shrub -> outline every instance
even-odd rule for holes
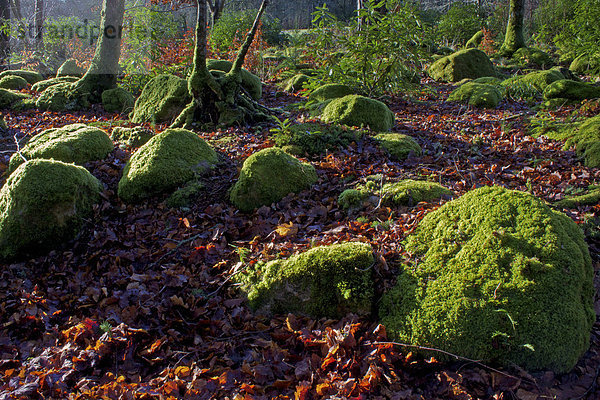
[[[453,44],[463,44],[475,35],[481,28],[482,24],[482,20],[479,14],[479,10],[476,4],[459,1],[452,4],[447,13],[441,17],[437,28],[441,39]]]

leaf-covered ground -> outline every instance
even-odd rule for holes
[[[207,189],[189,210],[168,209],[160,197],[137,206],[124,205],[116,195],[117,184],[132,149],[115,149],[106,160],[85,165],[107,186],[101,203],[95,208],[94,215],[78,238],[40,257],[0,267],[0,399],[87,399],[91,398],[152,399],[320,399],[599,399],[600,324],[594,326],[591,347],[572,372],[558,377],[548,370],[531,373],[515,368],[499,370],[490,366],[459,360],[450,363],[421,357],[408,348],[388,342],[385,329],[375,321],[349,315],[342,320],[313,320],[289,314],[270,319],[252,314],[230,278],[249,263],[291,255],[317,245],[353,240],[371,243],[378,257],[375,273],[380,294],[394,283],[395,266],[403,256],[401,241],[436,204],[420,204],[413,208],[371,208],[350,215],[337,207],[337,197],[344,188],[369,175],[380,173],[391,178],[418,178],[438,181],[461,195],[475,187],[495,184],[531,192],[551,203],[600,179],[600,171],[583,167],[572,151],[562,151],[562,143],[529,136],[525,130],[532,112],[522,104],[505,101],[498,110],[485,111],[443,102],[451,86],[430,83],[434,89],[417,99],[392,98],[388,102],[396,115],[395,131],[414,136],[424,149],[424,156],[395,163],[368,138],[335,152],[308,160],[318,169],[319,181],[312,189],[250,214],[239,213],[227,200],[227,190],[236,178],[243,159],[257,150],[273,145],[266,127],[198,133],[219,151],[222,162],[205,181]],[[108,131],[119,116],[96,110],[71,114],[32,111],[6,114],[11,134],[0,138],[0,151],[14,151],[16,139],[75,122],[100,122]],[[598,205],[565,210],[578,223],[600,214]],[[269,87],[265,102],[273,108],[299,101],[298,97],[278,95]],[[600,268],[596,236],[587,230],[596,272]],[[558,119],[569,118],[574,109],[564,109],[551,116]],[[10,153],[1,153],[0,168],[4,172]]]

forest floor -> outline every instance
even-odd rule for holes
[[[420,204],[415,207],[371,208],[350,214],[338,208],[337,198],[341,191],[367,175],[382,174],[391,178],[417,178],[437,181],[461,195],[475,187],[495,184],[526,191],[552,202],[600,180],[600,171],[582,166],[573,151],[562,150],[563,143],[529,136],[525,129],[533,112],[523,104],[506,101],[496,110],[480,110],[443,102],[452,86],[427,83],[434,89],[411,100],[396,97],[387,102],[396,115],[395,131],[415,137],[425,154],[396,163],[368,137],[343,149],[307,160],[317,168],[319,181],[311,189],[249,214],[240,213],[228,202],[227,191],[236,179],[243,159],[259,149],[272,146],[268,126],[198,133],[220,153],[222,163],[205,178],[206,191],[189,210],[167,208],[162,197],[134,206],[124,204],[116,195],[117,184],[132,149],[116,148],[107,159],[85,165],[107,187],[92,219],[76,239],[45,255],[0,267],[0,399],[88,399],[92,398],[127,399],[318,399],[600,399],[600,324],[594,324],[590,348],[570,374],[556,375],[550,371],[527,372],[517,367],[507,369],[461,360],[446,362],[414,353],[412,348],[387,342],[386,329],[375,321],[350,315],[341,320],[317,320],[291,315],[268,318],[253,314],[230,278],[247,264],[288,256],[318,245],[354,240],[370,243],[378,257],[375,273],[379,295],[394,284],[394,271],[404,255],[401,242],[427,213],[441,204]],[[97,124],[107,129],[124,116],[104,113],[100,107],[73,114],[32,111],[5,114],[11,134],[0,138],[0,151],[15,151],[15,139],[76,122]],[[279,108],[301,100],[298,96],[278,94],[267,86],[264,103]],[[563,210],[578,223],[600,215],[600,205]],[[600,269],[598,236],[587,235],[597,277]],[[572,118],[574,108],[565,108],[549,115],[557,119]],[[0,153],[0,173],[6,169],[9,153]],[[578,111],[591,116],[599,110]]]

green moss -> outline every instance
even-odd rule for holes
[[[310,77],[304,74],[298,74],[288,79],[284,83],[284,90],[287,92],[295,92],[299,91],[303,89],[304,85],[310,81]]]
[[[495,77],[483,77],[472,80],[472,82],[476,83],[492,85],[497,86],[501,86],[501,84],[503,80],[499,78]]]
[[[595,189],[588,193],[582,195],[566,198],[555,203],[554,205],[558,207],[571,208],[575,208],[581,205],[594,205],[600,203],[600,189]]]
[[[253,99],[258,100],[262,97],[262,83],[259,77],[253,74],[245,69],[242,69],[241,72],[242,86],[248,93]],[[222,71],[228,73],[231,69],[233,64],[229,61],[225,60],[210,60],[210,59],[206,61],[207,69],[212,70],[217,70]]]
[[[562,98],[573,100],[580,100],[591,99],[600,97],[600,87],[590,83],[573,81],[572,80],[562,79],[554,82],[546,87],[543,94],[545,99]]]
[[[565,149],[575,146],[578,154],[584,158],[584,162],[586,166],[594,168],[600,167],[600,115],[588,119],[581,123],[571,124],[567,124],[550,131],[542,133],[555,140],[565,140]]]
[[[76,83],[61,83],[51,86],[42,92],[36,103],[37,107],[42,110],[57,111],[66,111],[79,110],[87,108],[90,106],[88,94],[80,91],[76,85]]]
[[[204,189],[204,186],[199,182],[191,182],[183,187],[178,189],[166,199],[166,206],[173,208],[178,208],[189,207]]]
[[[552,67],[553,63],[552,59],[549,54],[541,50],[534,48],[528,47],[524,47],[515,51],[512,56],[513,61],[521,65],[538,67],[539,68],[547,68]]]
[[[70,76],[64,76],[66,77],[53,78],[46,80],[40,81],[32,86],[32,90],[40,93],[44,91],[48,88],[55,85],[62,83],[70,83],[77,82],[78,78]]]
[[[588,54],[583,54],[574,59],[570,65],[569,69],[574,72],[579,74],[594,73],[600,73],[600,55],[596,54],[597,55],[592,56]]]
[[[9,178],[0,191],[0,258],[8,259],[23,254],[38,252],[52,247],[63,241],[72,239],[83,224],[83,218],[91,213],[93,204],[98,201],[102,186],[88,171],[81,167],[50,160],[31,160],[21,165]]]
[[[102,96],[102,103],[105,111],[112,113],[113,112],[123,113],[132,111],[135,103],[135,99],[133,95],[126,90],[122,88],[116,88],[103,91]]]
[[[56,77],[62,77],[69,76],[81,78],[85,74],[86,70],[78,65],[77,61],[74,59],[67,59],[61,66],[57,72]]]
[[[477,32],[466,42],[465,48],[469,49],[470,48],[478,48],[484,38],[484,34],[481,30]]]
[[[503,81],[501,84],[505,89],[507,96],[516,99],[524,99],[539,98],[547,86],[556,81],[564,79],[564,77],[558,70],[548,70],[546,71],[539,71],[530,73],[526,75],[516,76]]]
[[[150,122],[155,123],[170,122],[176,118],[191,100],[188,90],[188,85],[187,81],[176,76],[165,74],[156,77],[149,81],[138,98],[135,103],[134,110],[130,117],[133,123],[139,123]]]
[[[117,141],[131,147],[139,147],[143,145],[149,141],[154,135],[154,134],[151,130],[141,127],[128,128],[124,127],[115,127],[112,131],[110,136],[113,141]]]
[[[231,202],[242,211],[249,212],[262,206],[267,206],[279,201],[290,193],[297,193],[308,188],[317,181],[317,175],[313,166],[302,162],[278,148],[267,148],[253,154],[245,160],[240,173],[240,177],[231,190],[230,197]]]
[[[382,133],[384,134],[379,134],[374,137],[384,149],[388,151],[391,156],[399,160],[405,160],[411,153],[416,156],[421,155],[421,147],[416,141],[416,140],[409,136],[397,133]]]
[[[278,147],[293,146],[300,148],[300,155],[306,154],[313,155],[321,154],[329,150],[336,150],[340,148],[346,147],[351,143],[358,140],[361,134],[353,130],[344,129],[338,126],[333,126],[316,123],[302,123],[300,124],[291,125],[288,131],[280,132],[275,133],[272,137]]]
[[[74,124],[65,126],[61,128],[49,129],[35,136],[21,149],[21,153],[27,160],[38,159],[52,159],[68,163],[83,164],[90,161],[104,159],[113,149],[113,144],[106,133],[100,129],[89,127],[83,124]],[[14,171],[24,160],[17,154],[13,154],[10,160],[9,167],[9,171]]]
[[[322,102],[329,100],[346,96],[354,93],[353,89],[347,85],[339,84],[327,84],[319,87],[310,93],[309,97],[309,101],[313,101]]]
[[[382,204],[389,206],[414,206],[421,202],[430,202],[444,198],[449,198],[453,196],[453,192],[437,183],[425,181],[405,180],[395,182],[383,183],[383,177],[379,175],[368,176],[365,184],[359,184],[355,188],[344,191],[338,198],[338,204],[344,209],[362,207],[367,199],[375,205]]]
[[[0,79],[1,79],[7,76],[18,76],[26,80],[30,84],[34,84],[42,80],[43,80],[43,76],[37,72],[24,70],[8,70],[0,73]]]
[[[0,88],[4,89],[15,90],[19,90],[23,89],[27,87],[28,83],[24,78],[17,76],[13,76],[9,75],[4,77],[0,79]]]
[[[30,98],[30,96],[26,94],[4,89],[0,89],[0,109],[11,108],[15,104],[20,102],[26,99]]]
[[[383,296],[379,313],[389,335],[398,341],[437,348],[484,362],[514,363],[530,370],[550,369],[560,373],[569,371],[588,347],[591,328],[596,318],[593,305],[594,291],[591,259],[582,232],[572,220],[563,214],[552,210],[540,200],[528,194],[495,187],[487,187],[474,190],[428,214],[405,243],[405,250],[413,254],[417,262],[413,265],[407,264],[399,276],[395,287]]]
[[[152,138],[135,152],[125,167],[122,177],[118,185],[118,196],[126,202],[137,202],[154,195],[172,191],[178,187],[192,180],[199,175],[214,167],[218,160],[217,154],[208,144],[194,133],[184,129],[169,129]]]
[[[487,76],[496,76],[496,72],[492,63],[488,57],[484,52],[477,49],[465,49],[441,58],[430,65],[428,69],[428,74],[434,79],[449,82],[456,82],[466,78],[474,79]]]
[[[251,267],[242,278],[241,290],[247,293],[251,307],[260,313],[270,315],[276,314],[299,313],[316,318],[324,317],[341,318],[349,312],[367,316],[371,311],[374,293],[371,267],[374,262],[371,246],[365,243],[348,242],[341,244],[317,247],[285,260],[277,260]]]
[[[322,120],[328,123],[337,123],[352,126],[367,126],[371,129],[377,131],[390,131],[394,124],[394,115],[388,107],[380,101],[357,95],[350,95],[333,100],[323,109]]]
[[[496,108],[502,99],[502,93],[496,86],[482,83],[469,82],[460,86],[451,93],[447,100],[448,101],[458,102],[477,107],[490,108]]]

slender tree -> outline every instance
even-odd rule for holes
[[[35,43],[37,49],[41,49],[43,42],[43,37],[44,7],[44,0],[36,0],[35,5],[35,12],[34,10],[35,18],[35,31],[34,35]]]
[[[207,58],[207,29],[206,25],[207,7],[205,0],[196,0],[198,6],[195,45],[195,51],[192,72],[188,79],[188,87],[192,100],[173,123],[173,127],[190,127],[196,123],[209,123],[227,125],[234,125],[266,118],[261,107],[250,98],[241,88],[241,72],[245,57],[253,41],[261,19],[269,0],[263,0],[252,27],[239,51],[230,71],[222,77],[214,77],[209,71],[206,64]]]
[[[500,50],[503,55],[510,56],[517,50],[520,48],[526,47],[523,28],[524,28],[524,6],[525,0],[510,0],[509,17],[504,42]]]
[[[206,2],[209,8],[211,16],[211,26],[213,27],[220,17],[226,4],[226,0],[206,0]]]
[[[4,66],[10,55],[10,49],[8,29],[10,25],[10,9],[8,0],[0,0],[0,67]]]

